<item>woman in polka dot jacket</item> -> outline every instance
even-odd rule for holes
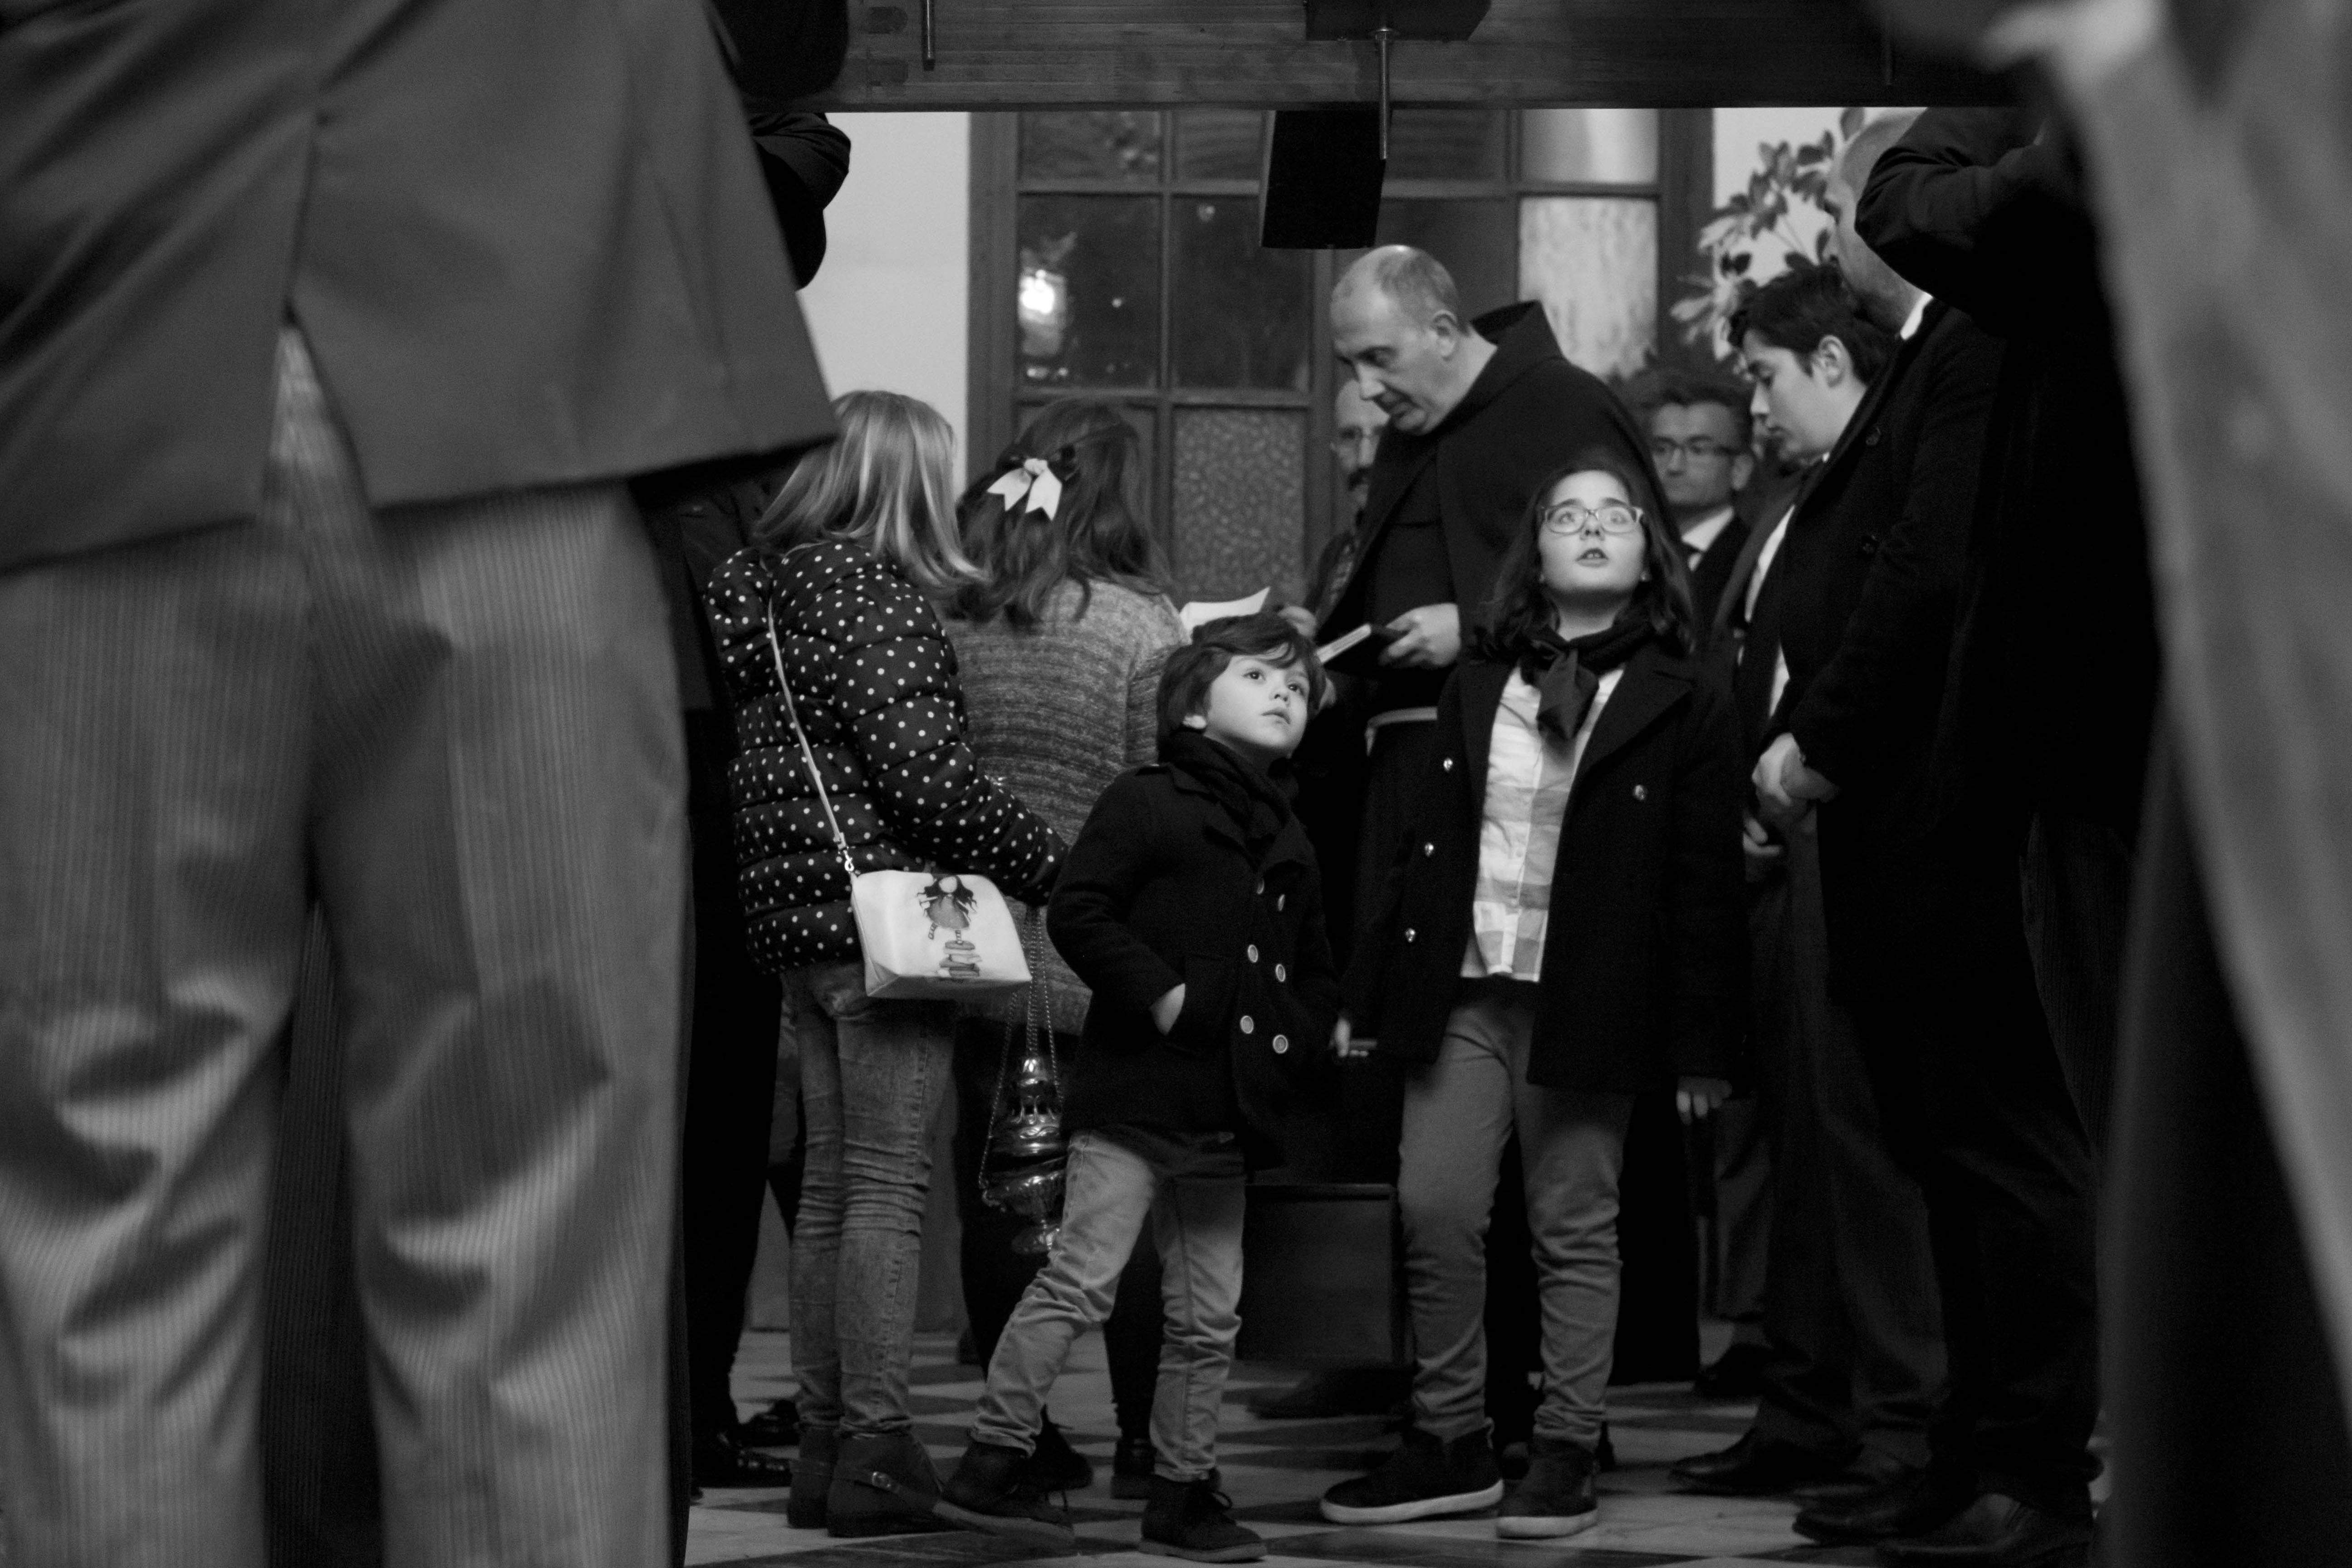
[[[976,574],[956,542],[949,426],[933,409],[898,395],[860,391],[836,401],[842,437],[796,468],[753,531],[761,542],[721,565],[707,591],[711,621],[738,713],[738,754],[731,765],[736,852],[752,957],[783,982],[783,1028],[798,1054],[807,1125],[806,1169],[793,1241],[792,1319],[803,1442],[789,1511],[794,1524],[826,1524],[836,1536],[908,1529],[906,1505],[866,1479],[878,1470],[919,1495],[935,1494],[939,1482],[911,1426],[906,1395],[931,1122],[950,1080],[954,1018],[951,1004],[867,998],[845,875],[782,708],[768,633],[772,616],[798,711],[857,868],[937,867],[992,878],[1010,896],[1038,902],[1052,890],[1064,846],[1053,829],[978,767],[969,744],[955,658],[931,605]]]

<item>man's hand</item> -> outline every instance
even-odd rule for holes
[[[1330,1046],[1336,1057],[1343,1060],[1358,1059],[1370,1055],[1377,1043],[1371,1038],[1354,1036],[1349,1020],[1343,1015],[1335,1021]]]
[[[1381,661],[1384,666],[1429,668],[1448,668],[1459,658],[1462,644],[1459,608],[1452,603],[1440,603],[1415,607],[1390,623],[1386,628],[1398,636],[1381,653]]]
[[[1785,846],[1773,842],[1769,829],[1752,815],[1743,815],[1742,849],[1748,883],[1764,881],[1785,858]]]
[[[1276,613],[1279,615],[1303,636],[1312,639],[1317,632],[1317,621],[1311,611],[1302,605],[1285,605],[1276,607]]]
[[[1181,983],[1153,1004],[1150,1011],[1153,1023],[1163,1037],[1170,1034],[1181,1011],[1186,994],[1186,986]]]
[[[1805,765],[1802,752],[1793,734],[1784,733],[1775,738],[1757,763],[1751,778],[1767,823],[1785,829],[1801,818],[1813,804],[1832,799],[1839,788],[1825,776]]]
[[[1729,1098],[1730,1085],[1727,1080],[1717,1078],[1685,1075],[1679,1078],[1676,1097],[1677,1110],[1685,1126],[1707,1118]]]

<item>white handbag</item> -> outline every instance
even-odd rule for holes
[[[1028,984],[1032,975],[1013,915],[1000,890],[987,878],[961,873],[887,869],[857,871],[795,707],[770,606],[767,631],[786,714],[851,887],[851,907],[864,961],[866,992],[876,998],[962,998]]]

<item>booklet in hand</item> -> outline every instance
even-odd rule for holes
[[[1327,671],[1368,679],[1379,678],[1387,671],[1379,662],[1379,655],[1403,634],[1386,626],[1366,623],[1326,643],[1318,648],[1318,656]]]

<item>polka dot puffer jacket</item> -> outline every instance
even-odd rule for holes
[[[826,542],[801,546],[779,559],[758,548],[739,552],[713,574],[706,596],[737,716],[737,754],[730,768],[739,876],[753,961],[773,974],[859,954],[845,876],[781,702],[766,628],[770,604],[794,699],[857,869],[937,868],[987,876],[1010,896],[1041,901],[1052,889],[1065,847],[1054,830],[980,768],[969,745],[954,653],[931,606],[898,572],[851,542]]]

